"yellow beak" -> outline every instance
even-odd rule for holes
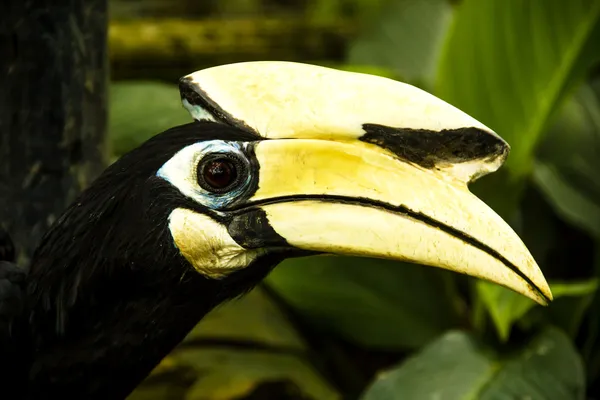
[[[253,147],[259,168],[258,189],[246,201],[232,209],[238,216],[260,207],[266,214],[269,226],[291,246],[309,251],[400,260],[444,268],[491,281],[515,290],[544,305],[553,298],[548,284],[532,256],[517,234],[490,208],[468,191],[467,183],[498,168],[508,155],[509,146],[491,130],[455,108],[416,88],[382,78],[355,74],[299,64],[270,62],[235,64],[197,72],[182,80],[182,96],[187,109],[198,119],[208,119],[250,130],[269,140],[258,140]]]

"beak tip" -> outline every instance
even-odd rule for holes
[[[553,301],[553,295],[549,287],[547,286],[543,292],[544,296],[545,296],[546,304],[543,305],[549,305],[549,303]]]
[[[550,288],[547,282],[544,280],[542,284],[536,286],[534,290],[535,296],[535,301],[539,304],[543,306],[548,306],[553,300],[553,296]]]

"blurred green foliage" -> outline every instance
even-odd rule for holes
[[[317,327],[335,333],[352,342],[378,349],[413,349],[424,345],[448,329],[457,326],[460,314],[451,300],[454,295],[454,288],[450,286],[452,273],[414,265],[382,260],[327,256],[288,260],[278,267],[267,279],[268,284],[279,293],[285,301]]]
[[[539,399],[556,400],[584,398],[584,389],[583,364],[575,349],[566,335],[558,330],[549,328],[528,342],[520,346],[513,352],[499,352],[481,343],[475,336],[462,332],[449,332],[427,346],[417,355],[409,359],[400,367],[378,378],[365,393],[362,399],[367,400],[390,399],[425,399],[442,398],[446,400],[480,399],[484,400],[499,399]]]
[[[162,393],[162,398],[217,399],[237,398],[255,390],[264,381],[285,381],[292,393],[310,398],[334,399],[338,398],[334,388],[317,373],[309,361],[306,344],[285,316],[260,288],[247,295],[243,301],[237,301],[218,308],[204,319],[188,336],[184,344],[165,358],[154,374],[132,395],[134,399],[158,399],[157,393]]]
[[[504,168],[474,184],[472,189],[511,223],[535,256],[551,285],[556,301],[544,308],[502,287],[432,268],[377,260],[331,257],[317,257],[287,261],[272,273],[263,286],[242,299],[225,304],[208,316],[131,397],[135,399],[313,399],[362,398],[366,400],[395,399],[585,399],[600,393],[600,297],[597,292],[600,269],[600,91],[600,2],[596,0],[462,0],[381,0],[241,1],[206,2],[205,12],[225,20],[228,15],[272,13],[303,15],[309,21],[353,20],[360,31],[346,46],[346,64],[322,59],[323,65],[392,77],[425,88],[493,128],[511,144],[512,152]],[[180,104],[176,86],[152,81],[126,81],[112,83],[109,133],[115,158],[170,126],[191,120]]]

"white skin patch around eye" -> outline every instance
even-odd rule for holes
[[[197,180],[197,168],[199,163],[206,155],[214,153],[221,153],[236,154],[241,158],[245,158],[242,149],[245,144],[220,140],[210,140],[212,141],[199,142],[188,146],[180,150],[157,171],[156,175],[170,183],[178,189],[185,196],[192,199],[198,203],[212,209],[216,209],[225,206],[235,199],[242,193],[250,179],[249,174],[245,182],[238,187],[229,192],[218,194],[209,192],[200,187]]]
[[[245,249],[235,242],[229,234],[225,226],[214,220],[209,216],[185,209],[179,208],[172,211],[169,217],[169,228],[175,244],[181,253],[196,270],[209,278],[218,279],[226,277],[229,273],[246,267],[264,251],[263,249]]]

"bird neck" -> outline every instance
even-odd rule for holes
[[[219,281],[209,280],[194,272],[186,274],[163,274],[159,279],[147,269],[159,268],[163,271],[182,271],[178,266],[149,266],[145,269],[132,268],[131,263],[122,266],[119,273],[106,280],[97,275],[94,281],[81,289],[87,291],[87,295],[81,296],[74,303],[59,301],[51,305],[45,299],[34,296],[30,312],[30,328],[33,350],[28,386],[30,390],[28,398],[45,398],[51,394],[61,398],[76,393],[78,398],[94,399],[125,398],[213,307],[228,298],[242,294],[263,278],[279,260],[265,259],[253,271],[250,282],[242,270],[240,275],[228,281],[227,288]],[[30,281],[30,294],[32,287],[43,283]],[[31,279],[41,278],[34,275]]]
[[[33,256],[25,288],[26,309],[22,322],[30,366],[27,398],[32,399],[52,397],[95,399],[116,399],[126,397],[214,306],[253,288],[281,259],[280,255],[267,255],[254,261],[254,265],[235,272],[221,280],[207,279],[191,267],[174,244],[168,225],[171,211],[176,208],[185,208],[202,212],[197,203],[182,194],[170,184],[156,176],[156,171],[181,148],[198,141],[221,137],[231,130],[221,124],[196,123],[174,128],[155,137],[109,166],[76,200],[57,220],[45,235]],[[254,135],[237,133],[237,137],[249,139]]]
[[[213,307],[229,298],[235,297],[252,288],[281,260],[280,256],[266,255],[252,266],[233,273],[223,280],[209,279],[198,273],[185,259],[174,244],[168,225],[170,206],[193,207],[189,200],[177,196],[167,184],[158,180],[143,188],[136,188],[134,183],[116,193],[115,184],[98,179],[93,190],[87,191],[64,213],[43,238],[33,257],[26,285],[27,323],[32,349],[28,386],[30,391],[27,398],[70,397],[76,392],[78,398],[94,399],[125,398]]]
[[[30,282],[30,329],[33,351],[29,376],[30,398],[41,398],[51,394],[63,397],[70,393],[77,393],[78,398],[123,398],[177,345],[194,326],[213,306],[213,299],[216,295],[214,286],[199,276],[190,275],[181,282],[175,282],[173,277],[163,277],[163,282],[155,282],[140,271],[130,271],[124,265],[125,272],[116,274],[110,280],[96,277],[94,282],[79,288],[87,292],[71,304],[61,299],[41,299],[31,293],[32,286],[37,286],[39,282]]]

